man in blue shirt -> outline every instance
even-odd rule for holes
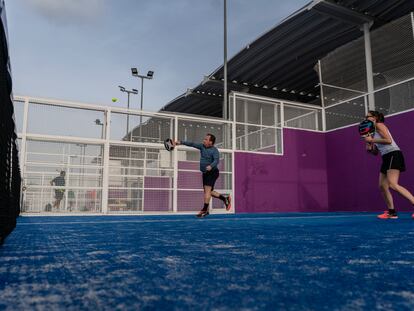
[[[202,172],[202,176],[204,192],[204,205],[201,211],[197,215],[197,217],[204,217],[209,215],[208,207],[211,199],[211,197],[217,198],[223,201],[226,207],[226,210],[230,210],[231,206],[231,196],[224,196],[213,190],[215,183],[219,176],[219,171],[218,167],[219,161],[219,153],[218,149],[214,146],[216,138],[213,134],[208,133],[204,138],[202,143],[196,143],[184,141],[175,141],[174,145],[184,145],[192,147],[200,150],[200,171]]]

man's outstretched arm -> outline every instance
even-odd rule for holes
[[[184,145],[195,148],[201,150],[203,145],[200,143],[196,143],[188,141],[175,141],[175,145]]]

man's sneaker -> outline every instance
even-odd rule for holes
[[[226,198],[225,204],[227,212],[228,211],[231,209],[231,197],[229,194]]]
[[[205,217],[209,215],[209,212],[205,210],[201,210],[196,216],[199,218],[201,218]]]
[[[398,219],[398,215],[396,214],[389,214],[387,210],[385,213],[384,211],[384,213],[377,216],[377,218],[382,219]]]

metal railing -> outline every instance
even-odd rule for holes
[[[216,146],[221,150],[221,176],[217,183],[217,190],[226,193],[234,193],[234,151],[283,155],[283,129],[288,128],[321,132],[330,131],[357,124],[368,110],[368,95],[373,94],[376,101],[376,108],[386,115],[391,115],[414,109],[414,96],[410,90],[414,88],[414,77],[374,91],[323,107],[234,92],[230,94],[230,120],[169,113],[147,112],[137,110],[27,97],[14,97],[16,116],[19,131],[18,136],[23,188],[22,207],[23,212],[52,212],[135,213],[186,212],[197,210],[202,199],[198,166],[198,151],[181,145],[170,153],[163,148],[163,140],[168,137],[182,140],[201,141],[206,133],[211,132],[217,136]],[[64,186],[50,182],[62,172],[66,173]],[[131,122],[131,131],[126,134],[124,121],[127,116]],[[218,212],[224,212],[223,206],[213,205]],[[55,199],[62,196],[58,207]]]
[[[220,119],[176,114],[147,112],[136,110],[63,101],[15,96],[14,101],[17,108],[16,117],[21,129],[18,134],[23,181],[22,211],[28,213],[73,212],[82,213],[138,213],[191,212],[199,210],[203,196],[200,173],[198,169],[198,151],[184,146],[179,146],[171,152],[165,150],[163,144],[164,138],[183,139],[200,142],[208,131],[216,135],[222,158],[220,177],[216,184],[217,191],[230,194],[233,190],[233,153],[231,142],[224,140],[233,122]],[[215,212],[226,212],[220,201],[211,203]],[[137,121],[129,133],[125,132],[124,117],[129,117],[130,125]],[[63,183],[55,178],[65,171]]]

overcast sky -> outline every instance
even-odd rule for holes
[[[223,0],[6,0],[10,50],[15,94],[77,101],[96,104],[111,104],[111,97],[119,98],[118,106],[126,105],[126,95],[120,93],[117,86],[122,85],[128,88],[140,88],[139,80],[131,76],[130,67],[137,67],[143,75],[149,70],[155,71],[154,80],[144,82],[144,109],[156,111],[189,88],[195,87],[203,78],[222,64],[223,56]],[[306,4],[310,0],[228,0],[228,48],[230,57],[292,13]],[[140,96],[133,96],[131,103],[132,108],[139,108]]]

